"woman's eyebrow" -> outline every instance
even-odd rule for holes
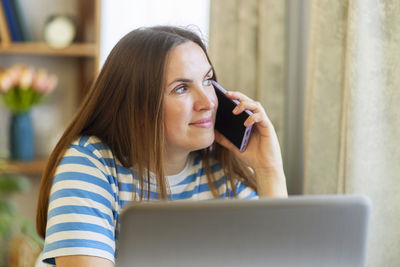
[[[188,83],[192,82],[192,80],[190,79],[180,78],[178,78],[174,80],[167,86],[170,86],[175,83],[179,82]]]
[[[174,80],[170,83],[168,83],[170,84],[166,86],[168,86],[172,85],[174,83],[179,82],[188,83],[193,82],[193,80],[184,78],[178,78]],[[213,73],[213,67],[210,67],[210,68],[204,76],[205,77],[211,73],[212,71]]]

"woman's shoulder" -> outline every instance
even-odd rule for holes
[[[95,166],[104,170],[108,172],[114,173],[116,167],[118,163],[111,150],[108,145],[99,138],[95,136],[82,135],[76,138],[69,146],[66,150],[59,164],[60,165],[68,164],[79,165],[86,165]]]
[[[93,135],[83,135],[79,136],[73,141],[71,145],[78,146],[83,147],[81,148],[86,148],[93,151],[98,150],[110,150],[109,146],[98,137]]]
[[[109,190],[109,186],[115,184],[118,177],[117,173],[118,173],[117,163],[109,147],[97,137],[93,136],[78,136],[70,145],[65,152],[57,166],[54,179],[54,183],[56,183],[60,180],[78,180],[86,183],[101,184],[103,188]]]
[[[81,135],[83,136],[79,136],[71,143],[72,144],[68,147],[67,152],[73,150],[81,152],[90,156],[94,156],[100,159],[101,158],[112,158],[114,157],[112,152],[109,146],[99,138],[97,136],[89,135]]]

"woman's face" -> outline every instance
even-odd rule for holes
[[[186,153],[210,146],[214,140],[214,126],[216,110],[218,104],[216,95],[211,82],[213,75],[213,71],[204,52],[198,45],[193,42],[186,42],[174,48],[171,52],[167,62],[165,82],[164,103],[163,107],[165,120],[166,148],[166,153],[182,152]]]

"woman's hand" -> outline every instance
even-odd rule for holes
[[[260,196],[287,196],[286,182],[283,167],[281,152],[277,136],[273,126],[261,104],[251,99],[245,95],[239,92],[227,92],[225,96],[241,101],[232,112],[237,115],[241,113],[246,109],[254,112],[244,123],[245,126],[253,125],[252,133],[247,146],[246,150],[242,152],[220,133],[215,130],[215,138],[218,143],[230,150],[239,158],[251,167],[255,171],[258,185],[258,192]]]

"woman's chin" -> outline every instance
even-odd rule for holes
[[[204,149],[210,146],[214,143],[215,139],[214,134],[211,134],[213,135],[206,138],[199,140],[198,141],[196,144],[197,149],[194,150],[197,150]]]

